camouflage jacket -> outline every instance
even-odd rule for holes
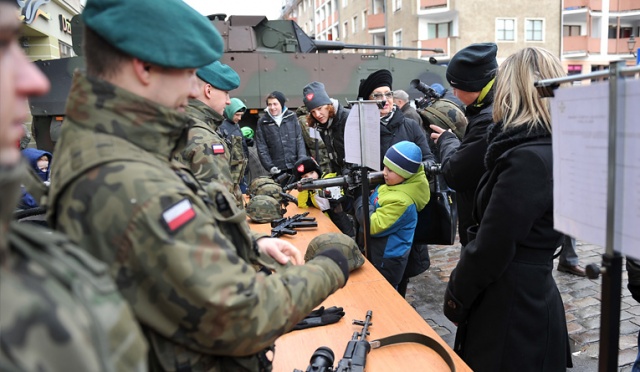
[[[244,201],[239,185],[243,181],[248,162],[248,147],[238,124],[232,122],[227,119],[220,124],[217,130],[218,132],[225,141],[230,151],[229,170],[230,168],[231,178],[234,184],[234,194],[241,202],[238,206],[243,206],[242,200]]]
[[[109,264],[111,272],[125,298],[130,302],[150,341],[152,368],[174,370],[179,366],[189,366],[192,371],[211,370],[258,370],[258,354],[291,328],[330,294],[344,284],[345,279],[336,263],[325,257],[319,257],[302,266],[287,266],[268,276],[258,271],[251,265],[259,256],[255,240],[250,237],[245,212],[237,209],[229,193],[216,182],[205,192],[187,170],[176,162],[170,162],[171,153],[190,120],[186,115],[158,105],[103,81],[77,74],[74,78],[67,106],[67,112],[52,171],[49,217],[50,223]]]
[[[215,131],[222,122],[223,117],[199,100],[191,99],[186,110],[187,115],[194,119],[195,124],[189,129],[186,146],[182,150],[175,153],[174,158],[191,170],[200,183],[206,187],[212,182],[219,182],[235,195],[237,205],[241,206],[243,201],[242,194],[239,190],[239,186],[236,188],[230,169],[231,153],[224,139]]]
[[[0,208],[0,224],[2,231],[0,235],[0,371],[147,371],[147,344],[130,308],[120,295],[105,265],[71,244],[67,237],[34,225],[10,222],[12,210],[17,203],[20,187],[20,173],[27,170],[21,166],[11,169],[3,168],[0,174],[0,192],[3,198]]]

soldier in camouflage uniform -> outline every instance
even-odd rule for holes
[[[195,69],[220,58],[224,41],[208,20],[180,0],[164,0],[161,7],[153,0],[88,0],[83,13],[85,24],[86,73],[76,71],[67,104],[68,108],[52,171],[49,222],[106,262],[122,293],[132,306],[151,344],[150,360],[151,370],[188,371],[255,371],[272,369],[266,353],[279,336],[287,332],[328,296],[346,283],[350,267],[341,246],[323,251],[303,266],[301,253],[287,241],[257,236],[250,233],[245,212],[236,207],[230,194],[218,183],[211,183],[206,191],[183,165],[171,160],[172,153],[179,149],[192,120],[180,110],[195,93],[196,82]],[[270,276],[258,271],[251,264],[266,261],[270,256],[277,261]],[[180,19],[170,28],[154,27],[167,19]],[[143,15],[148,22],[139,22],[137,15]]]
[[[0,0],[0,194],[2,198],[0,205],[0,371],[147,371],[147,345],[140,329],[129,307],[118,293],[105,265],[71,244],[65,236],[35,226],[11,222],[12,213],[19,200],[21,179],[27,174],[27,167],[22,163],[17,143],[23,132],[21,124],[28,117],[26,95],[44,94],[50,85],[39,70],[27,60],[16,40],[20,28],[15,1]]]
[[[231,172],[245,171],[242,165],[243,160],[241,142],[236,145],[226,143],[225,138],[218,133],[218,128],[224,119],[222,115],[224,108],[229,102],[229,91],[237,88],[241,82],[237,73],[228,66],[216,61],[197,70],[196,74],[198,79],[198,93],[194,99],[190,99],[186,112],[196,122],[189,130],[187,144],[183,149],[175,154],[175,159],[190,168],[193,173],[201,184],[206,187],[213,182],[218,182],[225,186],[236,198],[235,203],[243,209],[243,197],[239,186],[238,175]]]

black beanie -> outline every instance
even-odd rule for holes
[[[363,98],[364,100],[368,100],[372,92],[376,89],[382,87],[387,87],[392,88],[392,76],[390,71],[385,69],[380,70],[376,71],[369,75],[366,80],[361,81],[359,88],[358,94],[358,98]]]
[[[446,78],[452,87],[467,92],[478,92],[482,90],[488,82],[494,78],[498,66],[496,61],[497,47],[496,43],[480,43],[478,44],[473,44],[461,50],[454,55],[448,65],[446,73]]]
[[[303,88],[303,101],[306,107],[309,111],[321,106],[331,104],[331,101],[324,88],[324,84],[316,81],[309,84]]]
[[[276,98],[279,102],[282,108],[284,109],[285,105],[286,98],[283,93],[282,93],[278,91],[273,91],[268,97],[274,98]],[[268,105],[268,103],[267,101],[267,105]],[[268,99],[267,97],[267,99],[268,102]]]
[[[305,156],[295,163],[293,170],[296,180],[300,180],[303,175],[312,171],[316,171],[319,177],[323,174],[317,162],[313,158]]]

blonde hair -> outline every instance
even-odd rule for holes
[[[527,47],[509,56],[500,66],[497,73],[493,113],[494,122],[503,122],[503,130],[520,125],[528,125],[530,130],[538,126],[543,127],[550,133],[552,132],[550,108],[548,99],[542,97],[534,86],[534,82],[540,80],[561,77],[566,75],[559,59],[545,49],[538,47]]]

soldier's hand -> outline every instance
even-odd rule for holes
[[[262,238],[257,240],[257,244],[260,251],[276,260],[280,264],[284,265],[290,262],[295,265],[300,265],[304,263],[302,253],[293,245],[285,240],[274,238]]]

